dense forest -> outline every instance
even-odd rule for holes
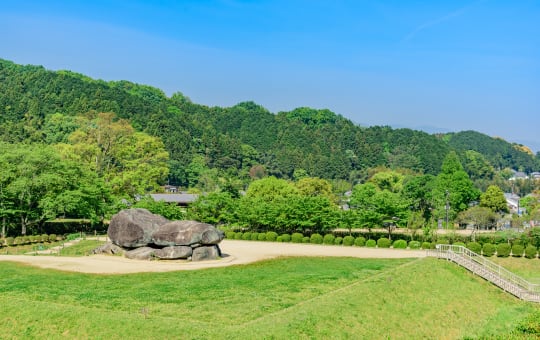
[[[126,81],[106,82],[68,71],[50,71],[40,66],[20,65],[0,59],[0,145],[3,150],[0,163],[5,169],[1,179],[2,217],[22,226],[60,216],[80,215],[81,208],[76,204],[54,207],[56,200],[48,200],[49,213],[42,212],[32,218],[20,215],[20,209],[8,197],[17,197],[28,204],[46,206],[42,201],[30,202],[28,193],[22,198],[23,189],[18,194],[7,189],[24,171],[43,172],[43,184],[54,174],[62,173],[71,180],[60,185],[61,177],[55,187],[70,193],[63,200],[86,202],[84,198],[99,193],[101,203],[85,210],[84,217],[103,218],[106,209],[101,205],[114,206],[119,199],[129,200],[152,191],[159,191],[161,185],[172,184],[193,192],[227,192],[234,198],[247,191],[254,181],[268,177],[297,183],[304,178],[321,179],[330,184],[334,196],[341,197],[356,186],[374,182],[377,190],[385,190],[385,185],[372,179],[379,173],[392,173],[400,188],[386,188],[390,192],[401,192],[403,185],[413,186],[441,176],[445,162],[452,160],[460,164],[448,176],[458,171],[474,184],[467,197],[455,198],[454,214],[461,212],[469,202],[479,199],[479,194],[494,185],[505,191],[513,190],[525,195],[536,189],[533,182],[508,182],[513,169],[528,173],[540,170],[540,158],[522,145],[514,144],[473,131],[434,135],[409,129],[396,129],[386,126],[362,127],[331,111],[303,107],[275,114],[252,102],[240,103],[232,107],[211,107],[194,103],[180,92],[168,97],[159,89]],[[435,209],[422,206],[423,215],[428,219]],[[28,169],[14,169],[13,163],[29,163]],[[37,190],[41,184],[27,182],[17,184],[23,188],[35,185]],[[357,192],[356,204],[362,204],[362,200]],[[439,188],[438,202],[445,191]]]

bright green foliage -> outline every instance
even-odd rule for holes
[[[511,251],[511,247],[509,244],[505,243],[500,243],[502,244],[498,244],[496,248],[497,250],[497,257],[507,257],[510,255]]]
[[[523,245],[518,244],[514,244],[511,248],[512,256],[515,257],[522,257],[524,253],[524,249]]]
[[[453,245],[458,246],[466,247],[466,244],[463,242],[454,242]]]
[[[467,248],[472,251],[478,254],[480,254],[482,249],[482,247],[479,243],[475,242],[468,242],[466,245]]]
[[[315,233],[311,235],[310,239],[310,243],[317,244],[322,244],[323,242],[323,236],[317,233]]]
[[[382,171],[375,174],[371,177],[368,181],[376,185],[379,190],[386,190],[394,193],[398,193],[402,191],[403,187],[404,176],[396,171],[389,170],[385,171]]]
[[[280,242],[278,243],[284,242],[283,238],[280,234],[275,240],[275,242]]]
[[[242,239],[245,240],[251,240],[252,234],[251,232],[244,232],[243,236],[242,234]]]
[[[260,233],[254,232],[252,233],[251,234],[251,240],[256,241],[258,240],[259,234]]]
[[[532,245],[528,245],[525,249],[525,257],[529,259],[535,258],[537,255],[537,249],[536,247]]]
[[[329,245],[334,244],[335,236],[332,234],[325,234],[323,238],[323,243]]]
[[[282,234],[281,237],[284,243],[285,242],[290,242],[291,240],[291,235],[286,233],[284,234]]]
[[[298,233],[293,233],[291,236],[291,242],[294,243],[302,243],[303,235],[304,234]]]
[[[374,247],[378,244],[377,243],[375,240],[371,239],[370,239],[368,240],[367,240],[365,245],[367,246],[365,247]]]
[[[146,209],[155,214],[157,214],[171,220],[181,220],[185,219],[185,214],[183,210],[179,207],[173,204],[168,203],[163,201],[156,201],[150,196],[145,196],[136,202],[133,206],[135,208],[142,208]],[[198,221],[207,222],[201,219]]]
[[[491,228],[496,226],[497,219],[498,217],[490,208],[478,206],[474,206],[464,211],[460,212],[457,218],[457,221],[463,224],[473,225],[472,226],[477,229],[482,228]]]
[[[199,221],[211,224],[223,224],[233,222],[235,219],[234,211],[235,207],[235,202],[229,192],[212,192],[205,195],[199,195],[198,199],[190,205],[188,210],[190,218]]]
[[[266,233],[259,233],[258,236],[258,241],[264,241],[268,240],[266,238]]]
[[[480,206],[488,208],[495,212],[508,212],[507,203],[503,192],[499,187],[495,185],[490,185],[484,194],[480,195]]]
[[[268,231],[267,233],[266,231],[266,235],[265,240],[268,241],[275,241],[278,235],[277,233],[272,231]]]
[[[389,248],[391,246],[392,242],[388,238],[382,237],[384,238],[379,238],[377,241],[377,247],[382,248]]]
[[[306,236],[304,238],[303,236],[302,243],[310,243],[310,237]]]
[[[346,246],[352,246],[354,244],[355,238],[352,236],[348,235],[344,237],[343,241],[343,245]]]
[[[403,240],[399,239],[401,240],[395,240],[392,245],[393,248],[398,249],[406,249],[407,247],[407,241]]]
[[[225,233],[225,237],[228,239],[235,239],[235,234],[237,234],[233,231],[229,231]]]
[[[422,249],[431,249],[431,243],[429,242],[422,242]]]
[[[336,245],[342,245],[343,241],[343,237],[338,236],[338,237],[335,238],[334,243]]]
[[[422,245],[419,241],[410,241],[408,245],[409,248],[412,249],[419,249],[423,246]]]
[[[237,240],[242,240],[243,238],[243,233],[241,232],[236,232],[234,236],[234,239]]]
[[[288,198],[298,194],[298,190],[296,187],[285,180],[281,179],[272,176],[258,180],[251,183],[246,193],[246,197],[251,198],[259,198],[266,202],[271,202],[277,200],[281,198]]]
[[[487,256],[485,257],[490,257],[494,255],[496,251],[496,246],[490,243],[484,243],[482,249],[482,255]]]
[[[296,187],[301,195],[308,196],[316,197],[320,196],[325,197],[331,202],[336,202],[337,199],[333,193],[331,183],[325,179],[308,177],[304,177],[299,180],[295,184]]]
[[[354,241],[354,245],[357,246],[361,247],[365,246],[366,239],[364,237],[360,236],[358,237],[356,237]]]

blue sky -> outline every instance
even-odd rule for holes
[[[391,0],[369,1],[297,1],[293,0],[257,1],[145,1],[141,0],[119,1],[39,1],[3,0],[0,12],[0,58],[23,64],[37,64],[53,70],[66,69],[106,80],[128,80],[161,88],[169,95],[179,90],[199,104],[230,106],[242,101],[255,101],[275,113],[303,106],[330,109],[361,125],[387,125],[435,131],[473,130],[528,145],[537,152],[540,148],[540,0],[420,1]]]

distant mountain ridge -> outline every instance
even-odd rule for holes
[[[49,71],[40,66],[20,65],[0,59],[0,140],[11,142],[53,142],[48,131],[52,115],[76,116],[90,111],[113,112],[119,117],[129,120],[136,129],[161,138],[170,154],[170,183],[187,186],[193,166],[202,159],[205,167],[233,177],[247,178],[253,168],[259,166],[269,175],[291,179],[301,172],[316,177],[347,180],[353,183],[364,179],[369,168],[380,166],[409,169],[421,173],[438,174],[445,155],[453,149],[461,155],[468,150],[478,151],[496,168],[511,168],[528,172],[540,170],[538,157],[521,150],[514,144],[473,131],[431,134],[413,129],[384,126],[362,127],[343,117],[328,110],[318,110],[304,107],[274,114],[254,102],[244,102],[231,107],[211,107],[194,103],[178,92],[169,97],[160,89],[127,81],[106,82],[68,71]]]

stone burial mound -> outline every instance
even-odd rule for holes
[[[145,209],[137,208],[123,210],[112,216],[107,233],[111,242],[99,247],[92,252],[96,254],[112,254],[123,253],[126,258],[147,260],[156,259],[190,259],[194,261],[218,259],[222,255],[218,244],[224,239],[224,234],[213,226],[202,222],[184,220],[180,221],[170,221],[162,216],[153,214]]]

